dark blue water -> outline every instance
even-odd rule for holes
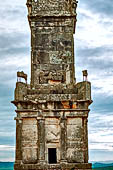
[[[14,163],[12,162],[0,162],[0,170],[13,170]]]

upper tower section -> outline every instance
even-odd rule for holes
[[[76,13],[77,1],[75,0],[29,0],[27,1],[28,13],[28,18],[30,26],[31,32],[31,87],[35,87],[40,84],[42,85],[46,84],[50,85],[62,83],[63,84],[68,84],[75,83],[74,58],[74,40],[73,35],[75,31],[76,19]]]
[[[57,16],[55,17],[62,16],[76,16],[76,12],[77,2],[76,0],[27,0],[27,4],[29,12],[29,17],[34,17],[38,16],[42,17],[47,16],[45,17],[50,16]]]

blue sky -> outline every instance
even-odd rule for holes
[[[113,160],[113,87],[113,21],[113,5],[112,0],[96,0],[92,1],[86,0],[79,0],[78,4],[77,13],[77,20],[76,32],[74,36],[75,40],[75,63],[76,77],[77,81],[82,81],[82,70],[87,69],[89,74],[88,79],[92,84],[92,95],[93,103],[90,108],[91,110],[89,116],[89,161],[102,161]],[[23,71],[30,75],[30,31],[27,19],[27,15],[26,0],[5,0],[1,1],[0,20],[0,86],[0,161],[14,161],[15,143],[15,123],[14,118],[16,115],[14,111],[16,109],[10,102],[14,97],[14,91],[16,80],[16,73],[18,70]]]

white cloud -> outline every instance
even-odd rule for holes
[[[113,151],[113,114],[109,113],[111,114],[107,113],[105,116],[105,114],[101,115],[103,114],[96,114],[92,113],[90,116],[90,122],[91,120],[89,128],[90,129],[89,134],[89,147],[90,149],[101,150],[106,150],[111,151],[109,150]]]
[[[8,57],[3,59],[0,59],[1,66],[0,69],[0,83],[5,85],[10,86],[10,87],[15,85],[17,76],[16,75],[17,71],[22,71],[22,70],[29,75],[30,69],[30,58],[27,56],[26,55],[20,56],[17,55],[17,56]],[[4,75],[2,71],[4,70]],[[5,67],[5,71],[4,69]]]
[[[112,28],[113,26],[113,21],[109,18],[108,17],[100,18],[100,15],[93,12],[85,9],[79,8],[79,16],[87,16],[83,18],[78,19],[77,26],[78,28],[76,34],[76,38],[82,40],[84,46],[89,47],[97,47],[105,45],[113,45],[113,40],[112,42],[113,34]],[[107,25],[109,22],[109,26],[107,28]]]
[[[101,143],[93,143],[89,144],[89,149],[92,150],[102,150],[113,151],[113,142],[111,143],[103,143],[99,142]]]
[[[15,131],[11,132],[7,131],[9,132],[4,132],[2,129],[0,132],[0,137],[11,137],[12,135],[12,139],[15,135]],[[12,121],[11,120],[11,122],[12,122]]]
[[[14,151],[15,150],[15,146],[5,145],[0,145],[0,151]]]
[[[9,0],[4,0],[6,1],[1,2],[1,13],[2,15],[1,14],[0,21],[0,32],[14,33],[15,32],[26,32],[24,33],[28,32],[29,28],[28,30],[29,25],[28,27],[27,16],[27,6],[25,9],[26,0],[14,0],[16,1],[12,0],[8,1]],[[18,11],[20,15],[17,18],[16,14],[17,16],[16,10],[20,10]],[[4,16],[2,16],[3,15],[4,13]],[[14,14],[13,12],[14,10]]]
[[[91,81],[93,90],[92,93],[95,93],[100,94],[98,93],[104,94],[108,96],[113,94],[113,89],[112,91],[113,83],[113,70],[112,66],[113,60],[113,53],[112,49],[113,43],[112,38],[113,40],[113,29],[112,31],[113,25],[113,20],[105,15],[102,19],[99,13],[95,13],[90,10],[84,8],[84,9],[80,7],[78,10],[79,13],[78,18],[76,33],[74,37],[75,37],[75,48],[79,50],[80,49],[85,49],[87,53],[88,54],[82,54],[82,56],[75,56],[75,61],[77,62],[76,67],[77,79],[81,81],[83,79],[78,77],[80,77],[80,71],[85,70],[83,69],[88,69],[89,75],[89,81]],[[90,55],[89,57],[90,53],[91,51],[91,57]]]
[[[14,156],[12,157],[4,158],[0,158],[0,161],[3,162],[14,162],[15,159]]]
[[[91,74],[93,75],[90,75],[90,79],[93,87],[98,89],[92,91],[92,93],[96,93],[100,94],[98,93],[103,94],[109,96],[109,95],[113,95],[113,89],[112,91],[113,85],[113,75],[109,76],[108,74],[108,77],[101,76],[100,74],[100,77],[98,73],[98,75]]]

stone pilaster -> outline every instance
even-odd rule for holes
[[[18,162],[22,160],[22,120],[20,119],[15,118],[16,122],[16,159],[15,157],[16,161],[17,162]]]
[[[66,158],[67,152],[66,148],[67,140],[67,119],[65,118],[61,118],[60,126],[61,130],[61,144],[60,142],[61,146],[61,153],[60,151],[61,157],[61,161],[63,162],[67,162]]]
[[[84,155],[84,162],[87,163],[88,161],[88,130],[87,126],[89,125],[87,125],[88,119],[86,118],[84,118],[84,150],[85,148]]]
[[[39,150],[38,155],[39,153],[38,157],[40,162],[44,162],[45,160],[45,120],[43,119],[39,119],[38,122],[38,146]]]

